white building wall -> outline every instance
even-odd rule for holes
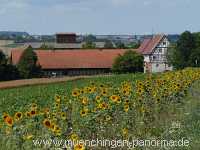
[[[165,63],[152,63],[152,72],[156,72],[154,73],[159,72],[169,71],[173,69],[172,67]]]
[[[148,67],[149,71],[152,72],[160,72],[169,71],[173,69],[172,67],[167,64],[167,51],[170,44],[170,43],[167,38],[164,38],[156,47],[152,54],[148,55],[144,55],[144,62],[148,63],[150,67]],[[147,72],[147,67],[145,66],[144,72]]]

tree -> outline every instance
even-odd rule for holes
[[[42,46],[41,44],[40,49],[45,50],[54,49],[54,47],[50,45],[49,45],[44,42],[43,44],[42,42]]]
[[[3,52],[1,50],[0,53],[0,80],[4,80],[5,76],[5,73],[4,72],[6,67],[7,61],[5,56]]]
[[[86,36],[85,35],[84,41],[89,42],[87,41],[91,42],[95,42],[96,41],[96,37],[94,35],[90,34]]]
[[[142,55],[137,53],[137,52],[131,50],[124,52],[124,55],[117,57],[113,65],[112,70],[115,73],[128,73],[143,72],[144,60],[143,56]]]
[[[36,53],[34,52],[31,46],[30,46],[26,49],[25,49],[23,53],[17,66],[18,69],[20,74],[20,77],[24,78],[28,78],[39,77],[41,73],[41,69],[40,65],[37,64],[37,59],[38,61]]]
[[[169,63],[176,69],[182,69],[186,67],[189,67],[190,65],[189,59],[191,55],[193,50],[195,49],[195,39],[193,34],[188,31],[184,31],[186,32],[182,33],[176,44],[169,49],[167,58],[168,58]]]
[[[84,49],[95,49],[96,48],[96,44],[90,41],[88,41],[86,42],[82,45],[83,50]]]
[[[0,65],[7,64],[7,59],[4,53],[0,50]]]
[[[124,43],[120,42],[117,42],[116,44],[116,48],[122,49],[126,48]]]
[[[17,68],[11,64],[8,64],[8,60],[2,51],[0,51],[0,81],[12,80],[17,79],[19,78],[19,74]]]
[[[200,67],[200,49],[198,48],[199,49],[195,49],[191,52],[193,53],[191,54],[189,59],[189,63],[191,67]]]
[[[112,41],[108,40],[107,39],[104,45],[104,48],[107,49],[113,49],[114,47]]]
[[[136,49],[140,47],[140,42],[132,42],[130,43],[129,43],[127,47],[130,49]]]

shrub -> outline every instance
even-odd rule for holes
[[[143,56],[134,51],[130,50],[126,52],[125,51],[124,55],[117,57],[113,65],[112,70],[113,72],[118,73],[128,73],[143,72],[143,68],[144,60]]]

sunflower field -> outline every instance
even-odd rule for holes
[[[188,68],[183,70],[163,73],[159,74],[141,74],[117,75],[106,77],[86,79],[57,84],[25,87],[13,89],[0,90],[0,115],[2,116],[0,122],[0,149],[58,149],[56,148],[81,150],[88,149],[111,149],[108,147],[87,147],[87,145],[80,144],[74,145],[70,147],[66,145],[64,146],[46,145],[39,143],[36,147],[33,143],[33,140],[44,139],[69,139],[73,141],[88,139],[108,139],[112,140],[123,139],[129,140],[136,139],[150,139],[154,138],[177,139],[181,137],[189,135],[186,126],[188,123],[197,121],[199,116],[196,116],[196,112],[192,115],[193,121],[187,114],[191,115],[193,111],[198,109],[199,103],[189,96],[194,96],[198,99],[199,97],[198,92],[194,92],[193,87],[198,90],[200,78],[200,69]],[[200,137],[199,130],[197,130],[189,137],[194,143],[188,149],[198,149],[200,146],[197,139]],[[195,124],[189,124],[193,127],[192,134],[195,129],[200,129],[200,122],[195,122]],[[177,127],[170,128],[173,123],[180,124]],[[141,147],[136,147],[132,149],[145,149]],[[128,149],[128,147],[118,148],[119,149]],[[157,148],[148,148],[152,150]],[[189,108],[188,106],[194,106]]]

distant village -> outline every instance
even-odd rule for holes
[[[170,43],[176,41],[179,35],[166,35],[162,34],[150,35],[78,35],[75,33],[63,33],[57,33],[52,36],[37,36],[35,35],[31,36],[26,33],[19,33],[15,36],[12,34],[7,34],[7,38],[3,33],[4,36],[0,36],[2,38],[0,41],[0,48],[10,60],[12,64],[17,65],[23,52],[23,50],[29,47],[33,48],[38,58],[38,62],[44,72],[45,76],[50,76],[54,75],[58,76],[69,75],[73,76],[76,75],[85,75],[104,74],[110,72],[115,59],[120,55],[123,55],[127,50],[131,50],[136,52],[142,54],[144,58],[144,72],[160,72],[172,70],[172,66],[170,66],[167,62],[166,54]]]

